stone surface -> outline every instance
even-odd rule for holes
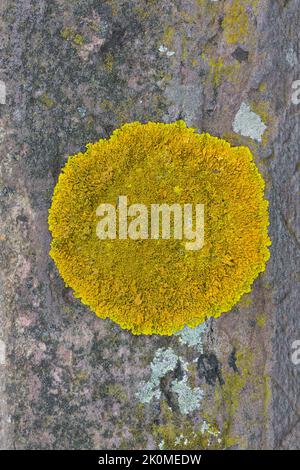
[[[300,366],[291,362],[292,343],[299,338],[299,205],[299,108],[291,101],[292,83],[300,78],[298,46],[299,22],[299,5],[297,0],[212,1],[208,0],[105,0],[52,0],[6,0],[1,3],[0,79],[1,83],[0,128],[1,161],[0,186],[1,341],[0,384],[1,448],[31,449],[198,448],[299,448],[300,422],[299,382]],[[133,336],[109,321],[99,319],[79,302],[64,285],[48,254],[50,238],[47,226],[47,214],[55,182],[67,156],[84,149],[86,143],[110,135],[113,129],[133,120],[171,122],[180,118],[198,129],[250,147],[267,182],[266,194],[270,202],[272,254],[265,274],[258,278],[251,291],[231,312],[216,320],[209,321],[197,340],[187,332],[169,337]],[[246,103],[266,127],[260,143],[234,132],[233,123],[242,103]]]

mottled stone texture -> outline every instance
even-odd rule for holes
[[[299,448],[300,428],[299,387],[300,367],[291,362],[292,343],[299,338],[299,209],[299,108],[291,102],[292,82],[300,78],[298,60],[299,0],[210,1],[206,0],[16,0],[3,0],[1,4],[1,53],[0,76],[7,88],[6,104],[0,104],[0,126],[1,162],[0,185],[1,340],[0,385],[1,447],[22,449],[157,448],[200,448],[209,444],[199,432],[204,420],[221,432],[209,445],[216,448]],[[54,185],[68,155],[84,149],[85,143],[107,136],[122,123],[135,120],[171,122],[179,118],[198,129],[225,138],[234,144],[246,144],[252,149],[257,163],[267,182],[267,196],[270,201],[272,255],[265,274],[257,278],[252,291],[231,312],[216,320],[210,321],[203,335],[203,352],[197,345],[180,341],[180,337],[133,336],[108,320],[99,319],[72,296],[72,292],[66,288],[48,254],[50,238],[47,226],[47,214]],[[157,349],[171,350],[183,360],[159,379],[160,395],[143,404],[138,393],[151,376],[151,364]],[[232,124],[242,102],[248,104],[267,127],[261,143],[234,133]],[[201,388],[205,394],[198,408],[186,415],[178,402],[190,398],[175,393],[172,381],[181,381],[185,373],[190,388]]]

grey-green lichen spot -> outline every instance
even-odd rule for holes
[[[173,380],[171,384],[171,391],[177,396],[179,409],[182,414],[188,414],[200,408],[200,402],[204,395],[204,392],[198,387],[193,388],[189,385],[187,372],[188,370],[188,364],[170,348],[167,349],[158,349],[150,366],[151,370],[151,375],[149,381],[141,383],[141,387],[136,396],[141,403],[148,404],[154,399],[160,399],[161,395],[160,386],[160,381],[169,371],[174,371],[179,363],[183,371],[183,378]]]
[[[207,324],[203,323],[194,328],[186,327],[184,329],[174,335],[179,337],[180,344],[184,344],[190,347],[194,347],[201,353],[203,352],[202,337],[203,333],[205,332],[207,328]]]
[[[161,393],[159,389],[160,379],[166,375],[170,371],[174,370],[178,362],[179,358],[174,352],[171,348],[167,349],[158,349],[156,353],[150,366],[151,370],[151,376],[149,382],[143,383],[141,388],[137,394],[138,399],[143,403],[148,403],[154,398],[160,398]]]
[[[187,376],[185,376],[182,381],[177,379],[172,382],[172,387],[173,391],[177,394],[179,407],[182,414],[188,414],[200,408],[200,403],[204,395],[203,390],[198,387],[192,389],[189,385],[187,381]]]
[[[262,140],[262,136],[265,131],[267,127],[263,122],[260,116],[255,113],[256,112],[251,111],[250,107],[243,101],[240,108],[235,117],[233,124],[233,128],[234,132],[238,133],[245,137],[249,137],[259,142],[263,141]]]

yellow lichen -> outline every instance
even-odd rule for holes
[[[163,36],[163,44],[165,44],[168,48],[172,46],[173,44],[175,34],[175,30],[174,26],[170,26],[170,24],[166,29]]]
[[[172,334],[187,325],[193,327],[203,322],[209,316],[217,317],[230,309],[251,286],[258,274],[264,270],[269,255],[268,220],[268,203],[264,198],[264,181],[254,163],[249,148],[232,146],[224,140],[205,134],[198,134],[181,120],[172,124],[152,123],[145,124],[135,123],[127,124],[115,131],[110,139],[88,144],[86,152],[70,157],[56,185],[49,215],[49,226],[52,233],[51,254],[66,284],[74,290],[74,295],[78,297],[102,318],[109,317],[123,328],[129,329],[135,334]],[[126,195],[130,204],[139,203],[149,206],[154,203],[205,204],[204,247],[197,251],[184,251],[182,240],[130,240],[100,240],[96,234],[97,218],[96,209],[101,203],[110,203],[116,207],[119,195]]]
[[[268,101],[264,100],[260,100],[258,101],[251,101],[250,104],[251,108],[255,113],[259,115],[263,123],[267,125],[267,128],[264,133],[262,137],[262,143],[264,146],[268,143],[271,131],[274,128],[275,124],[275,120],[273,116],[273,114],[274,114],[270,108],[270,104]]]
[[[160,425],[154,425],[152,430],[155,440],[162,450],[200,450],[204,449],[217,450],[222,450],[223,437],[216,424],[208,423],[205,419],[202,423],[195,426],[189,417],[183,417],[172,412],[172,411],[164,400],[161,404]]]
[[[265,326],[267,319],[265,315],[266,314],[259,314],[258,316],[257,314],[256,322],[259,327],[262,328]]]
[[[227,372],[223,371],[222,373],[224,381],[224,385],[217,384],[215,392],[215,408],[214,413],[220,417],[222,417],[222,429],[223,447],[227,448],[237,443],[241,444],[243,439],[241,436],[237,436],[234,431],[234,421],[238,411],[243,395],[243,391],[250,377],[251,363],[252,358],[251,353],[246,360],[237,353],[237,366],[240,372],[238,373],[231,370]]]
[[[198,64],[198,60],[194,58],[195,59],[192,59],[190,60],[190,64],[192,67],[196,67]]]
[[[107,71],[110,72],[113,70],[114,59],[112,54],[110,51],[105,58],[104,62],[104,66]]]
[[[269,407],[271,399],[271,378],[269,375],[265,374],[263,378],[264,380],[264,415],[266,418],[268,417]]]
[[[210,73],[212,77],[213,82],[215,85],[219,85],[220,83],[221,74],[223,66],[223,62],[221,58],[222,57],[218,57],[217,61],[212,58],[209,59]]]
[[[228,44],[232,44],[243,43],[245,37],[249,31],[249,20],[245,5],[243,1],[238,0],[234,0],[226,5],[226,14],[222,24],[224,30],[225,38]]]
[[[78,46],[82,46],[84,44],[84,40],[83,36],[77,33],[76,32],[73,28],[69,27],[67,27],[60,31],[60,33],[61,37],[65,40],[73,42],[74,44]]]
[[[223,448],[227,448],[233,445],[237,445],[241,448],[248,448],[246,435],[251,431],[251,427],[257,425],[257,417],[248,415],[247,411],[251,404],[255,402],[258,412],[258,416],[266,418],[271,397],[270,378],[265,372],[265,364],[260,362],[259,356],[263,350],[257,349],[255,356],[252,350],[247,347],[243,343],[243,349],[236,353],[236,363],[237,371],[223,367],[222,369],[223,385],[217,383],[215,391],[214,402],[209,412],[213,416],[217,416],[221,423]],[[237,432],[239,428],[238,423],[241,412],[248,416],[247,423],[248,430],[241,435]],[[248,405],[244,398],[247,397]]]
[[[208,64],[209,68],[209,76],[212,83],[217,86],[220,85],[221,81],[224,79],[233,83],[240,83],[241,67],[241,63],[233,64],[224,64],[222,57],[213,58],[204,52],[201,55],[202,60]]]
[[[55,105],[55,101],[46,93],[44,93],[38,97],[41,103],[45,106],[49,108],[51,108]]]
[[[84,44],[84,38],[81,36],[83,35],[77,34],[76,33],[73,39],[73,41],[75,44],[80,46]]]
[[[259,92],[261,93],[264,93],[266,90],[267,86],[268,85],[264,82],[260,84],[258,90],[259,88]]]

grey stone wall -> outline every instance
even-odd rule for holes
[[[293,341],[300,339],[299,300],[299,106],[292,101],[292,83],[300,78],[298,45],[299,37],[299,0],[293,0],[173,0],[75,0],[3,0],[1,4],[0,78],[2,85],[0,112],[0,261],[1,265],[0,384],[1,448],[36,449],[242,448],[299,448],[300,428],[299,388],[300,366],[291,361]],[[84,149],[85,144],[110,135],[113,129],[133,120],[170,122],[183,118],[188,125],[224,138],[234,144],[248,144],[267,183],[266,195],[270,202],[271,257],[266,272],[257,279],[251,292],[229,313],[195,330],[187,330],[171,337],[133,336],[108,320],[99,319],[72,296],[72,292],[66,288],[48,254],[50,238],[47,225],[47,214],[55,182],[67,156]]]

